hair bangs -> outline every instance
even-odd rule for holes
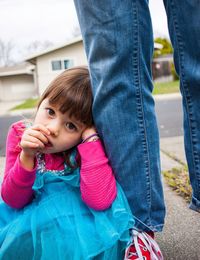
[[[67,112],[69,116],[89,126],[93,126],[92,111],[92,101],[93,101],[90,81],[89,72],[86,67],[75,67],[65,71],[54,80],[49,86],[43,94],[38,105],[38,108],[44,99],[48,98],[49,103],[56,106],[59,110],[63,114]]]
[[[80,85],[80,82],[72,82],[67,86],[69,87],[64,86],[57,88],[50,92],[48,96],[50,104],[55,105],[58,107],[59,111],[63,114],[67,112],[69,116],[89,126],[93,126],[92,112],[91,114],[92,109],[92,95],[90,89],[84,87],[83,88],[84,84]]]

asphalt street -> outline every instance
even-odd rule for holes
[[[5,156],[5,146],[7,134],[8,130],[10,125],[15,122],[22,119],[21,116],[11,116],[5,115],[7,116],[0,116],[0,156]]]
[[[155,101],[155,105],[160,135],[161,138],[169,137],[182,136],[183,134],[183,120],[182,105],[182,101],[180,96],[178,96],[174,98],[156,99]]]

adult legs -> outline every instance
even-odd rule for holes
[[[190,204],[190,208],[200,212],[200,0],[164,0],[164,2],[168,18],[168,25],[172,43],[174,48],[174,58],[176,70],[180,77],[180,88],[183,99],[182,99],[184,119],[184,139],[186,155],[193,192],[192,200]]]
[[[136,226],[142,230],[148,230],[147,226],[154,231],[161,231],[163,226],[165,213],[160,173],[159,142],[159,138],[152,94],[151,63],[153,48],[153,40],[151,22],[147,0],[108,1],[104,0],[99,1],[93,0],[74,0],[80,24],[89,65],[91,75],[94,98],[93,113],[95,122],[98,130],[104,141],[106,150],[117,179],[123,188],[128,199],[132,212],[139,220]]]

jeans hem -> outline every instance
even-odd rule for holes
[[[138,225],[136,224],[135,228],[140,231],[143,232],[147,232],[151,231],[156,232],[162,232],[164,225],[164,224],[155,225],[151,226],[149,224],[147,228],[146,224],[145,226],[140,224]]]
[[[199,213],[200,213],[200,201],[194,197],[192,195],[192,199],[189,205],[189,207],[190,209],[195,211]]]

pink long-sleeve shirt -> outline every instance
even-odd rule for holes
[[[117,193],[116,182],[112,171],[100,140],[97,141],[85,143],[78,145],[78,150],[81,159],[80,176],[80,188],[82,199],[88,206],[96,210],[104,210],[110,206],[114,200]],[[19,156],[21,152],[21,149],[19,145],[23,133],[25,129],[25,124],[21,121],[12,125],[8,133],[6,151],[6,163],[3,182],[2,184],[1,193],[2,199],[10,206],[14,208],[21,208],[31,202],[34,197],[34,192],[32,188],[36,177],[37,161],[34,170],[28,170],[23,167],[20,162]],[[45,164],[47,169],[52,170],[60,170],[64,169],[64,158],[55,154],[45,154]]]

